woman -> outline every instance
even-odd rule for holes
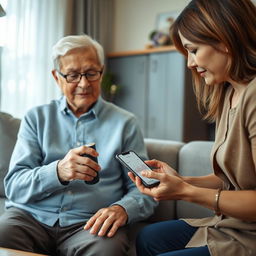
[[[151,196],[158,200],[183,200],[199,204],[215,211],[215,216],[210,218],[190,220],[175,220],[153,224],[142,230],[137,239],[137,252],[138,256],[155,255],[167,256],[175,255],[218,256],[222,255],[229,256],[237,255],[241,256],[250,255],[256,255],[256,9],[253,3],[249,0],[192,0],[175,21],[171,30],[172,39],[177,49],[187,57],[187,65],[192,70],[196,95],[200,109],[204,109],[206,118],[216,122],[216,137],[212,152],[212,161],[214,173],[203,177],[180,177],[178,173],[165,163],[155,160],[145,162],[157,170],[150,172],[143,172],[144,177],[158,179],[161,185],[150,189],[143,186],[139,178],[129,173],[130,178],[134,181],[141,192]]]

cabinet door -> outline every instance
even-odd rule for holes
[[[152,138],[168,139],[182,141],[183,137],[184,121],[183,123],[184,111],[184,59],[182,55],[176,52],[170,52],[166,53],[162,53],[152,54],[150,57],[149,80],[148,114],[148,121],[147,125],[148,131],[148,136]]]
[[[185,94],[185,59],[180,53],[176,52],[170,52],[166,54],[166,94],[167,96],[165,108],[166,108],[166,139],[182,141],[184,140],[184,118]]]
[[[149,70],[148,79],[149,77],[148,84],[149,89],[148,92],[148,100],[147,104],[148,108],[147,131],[147,137],[154,138],[165,139],[166,133],[166,103],[167,99],[166,86],[166,53],[158,53],[156,54],[151,54],[149,57]]]
[[[113,73],[116,79],[116,83],[121,85],[120,91],[115,101],[117,105],[133,113],[137,116],[140,125],[143,132],[144,136],[147,136],[146,131],[146,113],[147,83],[147,60],[148,56],[144,55],[138,55],[136,56],[120,57],[114,58],[110,58],[108,62],[108,70]]]

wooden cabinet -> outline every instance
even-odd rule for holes
[[[187,142],[194,140],[208,140],[208,124],[202,120],[197,108],[192,86],[190,73],[187,69],[184,57],[174,49],[161,52],[149,52],[137,54],[109,55],[107,65],[107,70],[115,75],[116,83],[121,85],[121,89],[115,101],[116,104],[134,113],[138,118],[145,137],[174,140]]]
[[[146,114],[147,104],[147,81],[148,67],[147,56],[143,55],[138,56],[133,56],[109,59],[108,64],[108,68],[109,72],[113,73],[116,79],[116,83],[121,85],[121,88],[118,94],[118,97],[115,98],[115,104],[124,108],[134,113],[137,117],[141,126],[142,130],[145,134],[147,123],[146,125],[146,120],[147,112]]]

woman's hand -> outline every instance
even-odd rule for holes
[[[134,182],[141,193],[151,196],[157,201],[162,200],[177,200],[181,199],[184,190],[188,184],[184,182],[181,176],[172,168],[167,164],[163,162],[155,160],[144,161],[146,164],[153,167],[154,171],[144,171],[141,173],[144,177],[157,179],[161,183],[157,186],[152,188],[148,188],[143,185],[139,177],[135,177],[130,171],[128,174],[132,181]]]

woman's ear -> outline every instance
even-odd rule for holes
[[[229,51],[227,47],[227,46],[222,43],[219,43],[218,48],[219,50],[225,53],[229,53]]]

